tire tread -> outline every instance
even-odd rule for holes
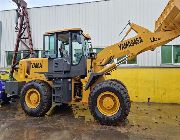
[[[114,125],[125,120],[127,117],[130,111],[131,104],[129,94],[128,96],[128,91],[125,85],[120,81],[113,79],[109,80],[107,80],[100,83],[96,85],[92,91],[89,96],[89,106],[91,113],[95,119],[99,121],[101,124],[110,125]],[[116,94],[122,98],[121,103],[121,110],[122,108],[121,114],[112,116],[113,117],[109,117],[102,114],[99,115],[95,110],[96,105],[97,101],[98,93],[100,96],[101,91],[105,91],[111,90],[116,91]]]

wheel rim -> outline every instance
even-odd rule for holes
[[[28,107],[33,109],[37,108],[40,103],[40,93],[35,89],[29,89],[26,94],[25,97],[25,101]]]
[[[101,94],[100,94],[97,100],[97,106],[99,111],[104,115],[108,116],[112,116],[116,114],[119,110],[120,106],[120,102],[119,99],[114,93],[110,92],[105,92]]]

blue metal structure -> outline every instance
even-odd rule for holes
[[[5,87],[5,82],[4,81],[0,81],[0,100],[3,100],[4,99]]]
[[[1,80],[0,81],[0,103],[4,102],[8,102],[9,101],[7,97],[7,94],[5,92],[5,81]]]
[[[0,21],[0,62],[1,60],[1,45],[2,33],[2,21]]]

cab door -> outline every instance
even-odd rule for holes
[[[56,33],[54,40],[55,40],[54,47],[54,53],[53,57],[49,57],[48,72],[46,75],[49,79],[60,78],[72,78],[77,76],[82,77],[86,77],[86,72],[87,74],[86,68],[87,66],[86,61],[84,39],[83,34],[82,36],[81,31],[74,31],[69,32],[66,32]]]
[[[72,75],[75,76],[86,77],[87,73],[87,62],[85,52],[86,52],[85,39],[83,35],[82,36],[81,32],[72,32],[71,35],[71,43],[72,47],[71,45],[72,51],[72,62],[71,67]]]
[[[56,38],[56,57],[53,61],[53,71],[56,72],[60,72],[64,74],[68,74],[68,76],[71,70],[71,54],[72,56],[71,49],[71,45],[70,41],[71,43],[70,33],[68,32],[63,32],[61,33],[57,33]]]

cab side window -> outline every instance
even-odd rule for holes
[[[47,35],[45,36],[44,37],[44,51],[42,56],[44,57],[51,56],[55,55],[55,39],[54,35]]]
[[[69,51],[70,53],[69,47],[70,49],[69,44],[69,33],[64,33],[66,34],[59,34],[58,37],[58,57],[64,58],[69,56],[70,55]]]
[[[54,36],[50,36],[49,39],[49,53],[51,54],[55,54],[55,41]]]

